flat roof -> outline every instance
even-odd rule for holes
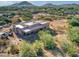
[[[32,30],[29,29],[25,29],[27,30],[24,30],[24,32],[28,32]]]
[[[35,22],[29,21],[31,22],[23,22],[19,24],[15,25],[15,27],[20,29],[25,32],[28,32],[39,29],[39,28],[43,28],[47,26],[46,24],[49,22],[45,21],[33,21]]]
[[[35,23],[31,22],[27,22],[29,23],[23,23],[28,26],[31,26]]]
[[[16,25],[17,28],[25,28],[21,25]]]
[[[0,32],[0,35],[4,34],[6,32]]]

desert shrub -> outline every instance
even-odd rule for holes
[[[69,37],[71,41],[77,43],[75,44],[79,44],[79,34],[78,27],[70,27],[69,30]]]
[[[3,25],[7,23],[4,21],[0,21],[0,25]]]
[[[52,18],[50,17],[44,17],[44,20],[52,21]]]
[[[34,49],[36,52],[37,56],[43,56],[43,52],[44,46],[42,41],[38,41],[36,40],[33,45]]]
[[[75,26],[79,26],[79,18],[73,17],[71,18],[69,18],[68,21],[70,25]]]
[[[39,32],[38,31],[38,36],[39,34],[40,39],[44,44],[45,48],[49,49],[53,49],[55,47],[55,43],[54,42],[53,37],[50,33],[49,31],[45,30],[43,32],[43,30]]]
[[[19,54],[19,49],[17,45],[11,45],[10,47],[10,51],[8,51],[12,54]]]
[[[0,45],[4,45],[6,43],[2,40],[0,40]]]
[[[37,56],[37,55],[34,49],[31,44],[30,44],[26,42],[22,42],[20,46],[20,56],[25,57],[33,57]]]
[[[73,16],[68,19],[69,21],[68,20],[69,24],[69,32],[68,30],[69,37],[71,41],[77,44],[79,44],[79,27],[78,29],[79,23],[79,18],[74,16]]]
[[[0,39],[0,45],[1,45],[5,46],[9,44],[9,41],[8,40],[4,40]]]
[[[75,16],[67,16],[67,19],[71,19]]]
[[[75,55],[77,51],[75,47],[74,46],[69,44],[67,42],[62,44],[62,49],[63,47],[64,52],[70,56],[71,56]]]
[[[1,18],[0,16],[0,25],[2,25],[7,24],[11,22],[8,18],[2,16]]]
[[[30,17],[22,16],[22,18],[24,21],[28,21],[32,19]]]

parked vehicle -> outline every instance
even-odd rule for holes
[[[5,33],[1,35],[1,39],[8,39],[8,35],[9,34]]]
[[[0,29],[4,28],[2,27],[4,26],[0,26]]]

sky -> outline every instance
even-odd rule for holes
[[[68,4],[79,4],[79,1],[28,1],[31,3],[38,6],[48,3],[51,3],[55,5]],[[0,6],[4,6],[11,5],[12,4],[22,2],[20,1],[0,1]]]

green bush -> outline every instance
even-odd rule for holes
[[[54,42],[53,37],[50,33],[49,31],[45,30],[43,32],[43,30],[39,32],[38,31],[38,36],[39,34],[40,39],[44,44],[45,48],[49,49],[53,49],[55,47],[55,43]]]
[[[74,46],[69,44],[66,42],[65,44],[65,41],[62,45],[63,51],[70,56],[71,56],[75,55],[77,51],[75,47]]]
[[[33,45],[34,49],[36,52],[37,56],[43,56],[43,51],[44,47],[43,42],[39,41],[36,40]]]
[[[70,25],[75,26],[79,26],[79,18],[73,17],[68,19]]]
[[[32,19],[30,17],[22,16],[22,19],[25,21],[30,21]]]
[[[20,46],[20,56],[25,57],[33,57],[37,56],[36,52],[32,46],[32,45],[26,42],[22,42],[22,44]]]
[[[69,36],[72,41],[78,44],[79,44],[79,32],[77,27],[73,27],[71,28],[70,28],[69,32]]]
[[[78,29],[79,23],[79,18],[72,16],[74,17],[69,18],[69,25],[70,23],[69,28],[69,37],[72,42],[74,42],[79,45],[79,27]]]
[[[0,25],[2,25],[7,24],[11,22],[7,17],[2,17],[4,16],[0,17]]]

